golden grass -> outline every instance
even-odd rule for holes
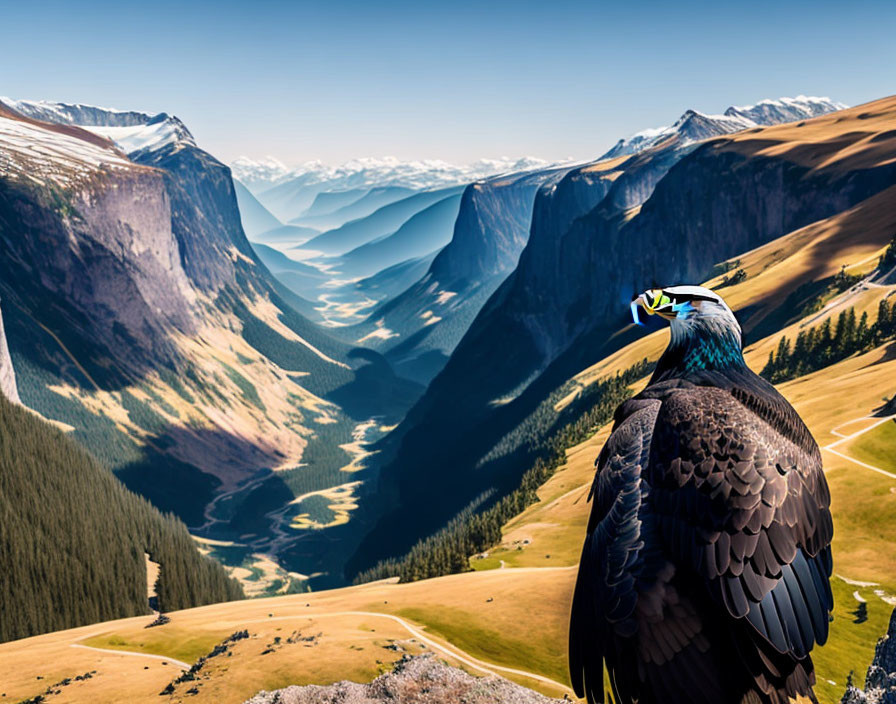
[[[878,426],[857,438],[841,446],[842,451],[866,463],[880,468],[885,471],[896,473],[896,422],[891,421]]]

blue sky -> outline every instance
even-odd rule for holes
[[[482,157],[531,155],[549,159],[593,157],[630,132],[669,123],[688,107],[710,112],[781,95],[826,95],[853,105],[894,93],[896,2],[674,2],[462,1],[447,3],[378,1],[360,2],[174,2],[0,2],[4,56],[0,69],[0,96],[72,101],[171,113],[183,118],[205,148],[221,158],[276,156],[289,164],[315,159],[336,163],[355,157],[439,158],[462,163]]]

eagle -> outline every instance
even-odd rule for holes
[[[795,410],[774,387],[749,369],[743,357],[741,328],[730,308],[716,292],[697,285],[648,290],[631,301],[636,324],[640,307],[670,321],[671,337],[646,388],[617,407],[612,432],[599,454],[589,500],[593,500],[573,598],[569,636],[569,665],[574,691],[590,703],[605,702],[605,667],[615,704],[784,704],[799,695],[815,701],[811,649],[826,642],[833,602],[829,580],[832,573],[830,497],[817,444]]]

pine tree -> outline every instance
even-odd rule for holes
[[[859,349],[864,349],[872,341],[872,335],[868,325],[868,316],[867,311],[863,312],[856,330],[856,343]]]

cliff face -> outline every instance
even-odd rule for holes
[[[383,338],[381,348],[398,373],[425,384],[439,371],[487,299],[514,268],[528,239],[533,206],[538,190],[556,182],[565,174],[565,169],[552,169],[498,178],[471,184],[464,190],[451,241],[436,256],[423,278],[403,293],[374,311],[362,329],[364,334],[377,329],[387,330],[395,336]]]
[[[451,243],[442,250],[433,262],[430,272],[435,280],[450,288],[462,283],[488,279],[496,275],[507,275],[516,265],[520,254],[527,242],[535,193],[547,183],[553,182],[562,175],[563,171],[551,170],[475,183],[465,188]]]
[[[400,507],[383,519],[361,549],[383,553],[380,547],[396,540],[402,550],[492,487],[505,492],[519,476],[492,475],[476,466],[498,439],[521,422],[556,385],[626,343],[627,309],[631,296],[653,285],[704,281],[716,264],[808,224],[841,212],[896,182],[896,136],[890,128],[896,111],[896,100],[889,100],[802,123],[746,132],[700,145],[666,171],[644,203],[624,210],[616,198],[627,163],[603,167],[620,173],[606,173],[603,179],[614,181],[598,205],[580,217],[569,218],[566,208],[553,208],[549,201],[564,198],[562,181],[554,192],[541,194],[536,204],[532,234],[516,270],[486,304],[441,373],[405,421],[384,444],[384,456],[392,461],[384,468],[381,490]],[[653,179],[649,152],[634,157],[631,184],[639,173]],[[669,158],[662,147],[654,155],[667,165]],[[421,526],[417,536],[408,536],[408,526]]]
[[[864,690],[860,690],[854,686],[850,685],[841,700],[841,704],[896,704],[896,609],[890,619],[888,631],[879,641],[876,647],[875,654],[867,672]]]
[[[86,346],[107,348],[115,358],[130,359],[137,370],[154,360],[174,364],[176,354],[166,332],[169,328],[188,334],[197,327],[192,310],[196,298],[182,267],[180,249],[172,231],[172,211],[163,173],[120,160],[114,151],[85,144],[72,136],[47,137],[47,131],[12,120],[4,120],[10,142],[3,142],[7,161],[6,178],[0,179],[0,238],[3,250],[0,279],[27,314],[55,316],[78,323],[73,326]],[[66,157],[43,161],[31,158],[27,151],[12,150],[13,133],[24,143],[45,141],[48,149],[62,150]]]
[[[235,191],[229,168],[207,153],[189,144],[168,144],[159,149],[137,151],[129,155],[135,162],[163,170],[169,174],[168,189],[173,207],[174,227],[182,254],[183,266],[188,276],[202,289],[215,289],[234,282],[236,262],[240,259],[250,263],[258,261],[242,229]]]
[[[10,356],[3,327],[2,314],[0,310],[0,393],[10,400],[17,403],[20,402],[17,389],[15,375]]]

